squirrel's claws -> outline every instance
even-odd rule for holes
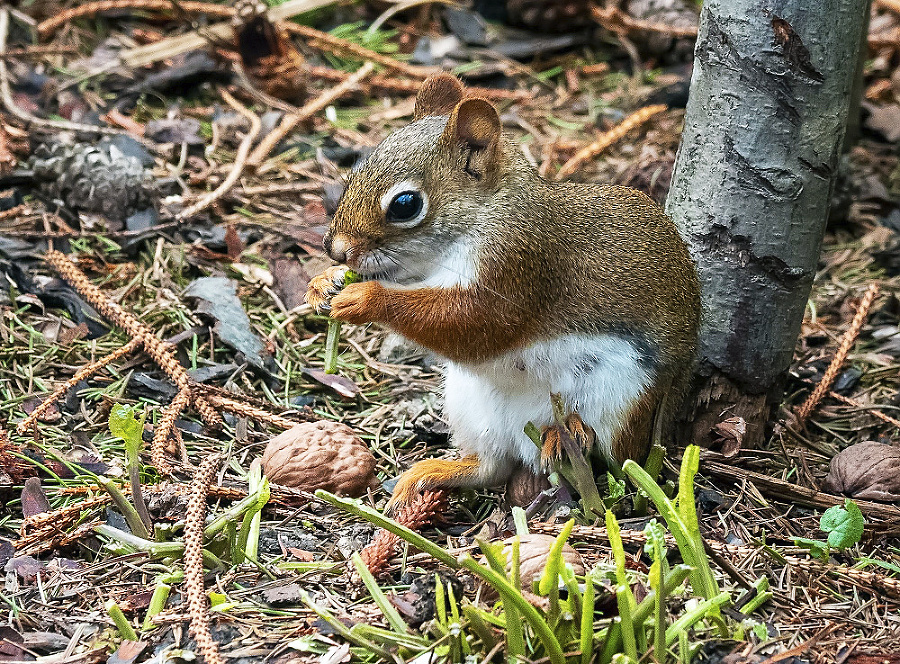
[[[345,286],[345,276],[349,268],[340,265],[330,267],[311,279],[308,285],[306,296],[307,303],[311,305],[317,313],[326,314],[331,311],[331,301]]]
[[[541,454],[541,467],[548,470],[552,464],[562,458],[565,450],[565,437],[570,437],[582,450],[586,452],[593,448],[596,442],[596,435],[593,429],[584,422],[578,414],[573,412],[566,419],[564,427],[558,424],[551,425],[543,427],[541,434],[542,445]]]

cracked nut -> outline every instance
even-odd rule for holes
[[[268,442],[262,458],[263,470],[268,479],[274,483],[309,491],[324,489],[333,493],[357,497],[365,493],[367,489],[378,485],[373,473],[376,462],[370,450],[349,426],[337,422],[323,420],[299,424],[280,434]]]

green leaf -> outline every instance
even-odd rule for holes
[[[843,506],[834,506],[826,510],[820,520],[820,528],[828,534],[828,544],[837,549],[844,549],[859,542],[863,533],[865,520],[859,507],[852,500],[846,499]]]
[[[822,541],[808,538],[797,537],[793,539],[795,545],[807,549],[811,556],[820,560],[828,561],[829,547],[827,543]]]
[[[136,417],[138,407],[121,404],[115,404],[111,410],[109,418],[109,428],[112,435],[123,440],[129,455],[136,453],[132,451],[141,447],[145,413],[140,418]]]

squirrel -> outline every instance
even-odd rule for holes
[[[687,387],[694,359],[700,309],[697,270],[674,224],[648,196],[629,187],[549,182],[540,177],[512,140],[503,135],[498,111],[487,100],[466,96],[460,80],[446,73],[428,77],[417,94],[413,122],[391,134],[352,170],[323,243],[328,254],[337,263],[310,281],[306,299],[316,310],[352,324],[379,323],[446,358],[444,413],[461,459],[424,459],[402,474],[395,485],[389,509],[408,503],[419,491],[441,487],[484,487],[504,482],[518,464],[537,471],[560,452],[559,438],[545,435],[541,451],[523,431],[528,421],[548,432],[553,421],[551,394],[559,394],[566,408],[595,431],[594,444],[608,458],[641,460],[660,431],[667,435]],[[344,286],[346,269],[352,269],[361,280]]]

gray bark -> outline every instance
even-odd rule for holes
[[[812,4],[801,0],[706,0],[703,6],[684,130],[666,208],[689,245],[700,275],[704,308],[695,406],[694,439],[703,439],[724,410],[747,419],[750,442],[759,442],[767,414],[766,403],[778,390],[781,378],[790,363],[817,263],[844,132],[866,9],[867,0],[820,0]]]

